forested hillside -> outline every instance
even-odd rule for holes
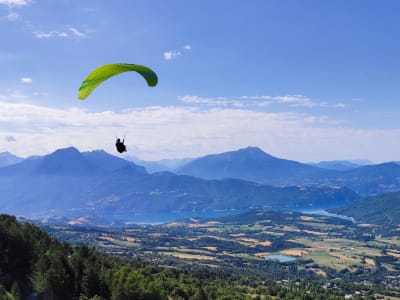
[[[400,224],[400,192],[394,192],[392,193],[388,193],[371,197],[364,198],[354,202],[354,203],[330,210],[333,212],[350,216],[361,222],[371,223],[376,224],[383,225],[387,224],[396,225]]]
[[[123,260],[102,254],[95,250],[84,246],[78,247],[72,247],[67,244],[62,244],[39,229],[35,226],[28,223],[20,224],[15,217],[0,214],[0,299],[25,299],[36,291],[40,298],[51,299],[151,299],[197,299],[240,299],[242,292],[230,286],[228,281],[223,282],[217,279],[210,281],[205,281],[190,274],[172,269],[162,269],[134,260]]]

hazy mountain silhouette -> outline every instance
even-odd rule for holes
[[[304,164],[298,162],[274,157],[255,147],[248,147],[235,151],[231,151],[219,154],[208,155],[194,160],[176,171],[177,173],[194,176],[205,179],[237,178],[262,183],[282,186],[293,185],[314,185],[345,186],[352,189],[361,195],[370,195],[400,190],[400,164],[393,162],[359,167],[341,171],[337,170],[330,170]]]
[[[346,186],[356,191],[361,195],[374,195],[389,192],[400,191],[400,165],[393,162],[378,164],[361,167],[347,171],[337,173],[332,176],[328,176],[323,179],[319,178],[319,182],[323,181],[332,184],[336,184],[342,186]]]
[[[192,160],[194,160],[192,158],[172,159],[165,159],[154,161],[150,161],[142,160],[136,157],[131,155],[132,156],[127,156],[126,159],[133,162],[138,165],[145,167],[146,171],[150,173],[160,172],[165,171],[169,171],[173,172],[178,168],[188,163]]]
[[[0,155],[0,167],[4,167],[6,166],[15,164],[20,162],[24,159],[23,158],[16,156],[9,152],[1,152]]]
[[[297,206],[332,207],[353,201],[357,196],[354,192],[346,188],[318,187],[285,187],[279,188],[236,179],[216,180],[205,180],[193,177],[165,172],[147,174],[143,167],[111,155],[103,151],[81,152],[72,147],[58,150],[48,155],[25,160],[15,165],[0,168],[0,202],[3,212],[23,214],[39,214],[55,210],[59,214],[70,214],[82,211],[100,214],[159,211],[225,209],[256,207],[293,207]]]
[[[140,173],[146,173],[146,169],[141,165],[136,164],[124,159],[111,155],[106,152],[102,150],[94,150],[96,151],[84,152],[81,154],[91,163],[97,166],[106,171],[115,171],[122,168],[126,167],[130,167]]]
[[[312,166],[330,170],[345,171],[346,171],[361,167],[363,166],[372,164],[371,162],[365,161],[358,161],[338,160],[335,160],[331,161],[323,161],[316,163],[307,163]]]
[[[319,168],[314,167],[307,164],[303,164],[295,161],[277,158],[264,152],[260,149],[256,147],[247,147],[247,148],[226,152],[219,154],[208,155],[194,160],[175,171],[179,174],[191,175],[202,178],[209,179],[236,178],[263,183],[282,185],[298,184],[303,178],[308,177],[313,174],[318,174],[324,171]]]

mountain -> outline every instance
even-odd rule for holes
[[[361,167],[365,165],[368,165],[373,163],[367,161],[361,160],[352,161],[344,160],[335,160],[333,161],[323,161],[316,163],[307,163],[312,166],[330,170],[345,171]]]
[[[319,168],[300,163],[295,161],[277,158],[264,152],[260,149],[256,147],[247,147],[247,148],[226,152],[220,154],[208,155],[194,160],[182,167],[176,170],[177,173],[187,175],[208,179],[239,178],[245,180],[278,185],[291,185],[300,183],[303,178],[307,178],[313,174],[318,174],[325,170]]]
[[[58,150],[48,155],[24,161],[14,165],[0,168],[0,206],[3,212],[27,215],[56,213],[61,215],[74,214],[92,214],[105,215],[144,212],[188,210],[231,209],[254,207],[315,207],[322,208],[338,206],[355,200],[357,196],[354,192],[346,188],[332,187],[312,187],[296,186],[280,188],[237,179],[213,180],[206,180],[184,175],[178,175],[168,172],[146,173],[144,168],[109,154],[103,151],[80,152],[73,147]]]
[[[235,178],[252,181],[265,184],[269,184],[281,186],[294,185],[320,185],[348,187],[363,196],[392,192],[400,190],[400,164],[392,162],[373,165],[369,165],[341,171],[337,170],[330,170],[304,164],[298,162],[274,157],[255,147],[246,148],[219,154],[209,155],[196,159],[181,168],[177,169],[177,173],[184,174],[206,179],[212,179]]]
[[[253,207],[260,207],[276,209],[322,208],[339,206],[343,203],[349,203],[358,198],[354,192],[346,188],[293,186],[289,187],[274,187],[236,179],[214,180],[204,180],[190,176],[178,175],[168,172],[155,173],[145,176],[134,176],[127,170],[122,170],[117,174],[118,180],[106,180],[98,185],[94,190],[96,201],[89,203],[91,207],[102,213],[109,212],[116,214],[122,214],[128,212],[175,211],[201,210],[242,209]]]
[[[68,147],[70,148],[60,149],[50,154],[45,156],[41,160],[40,159],[32,172],[36,175],[59,175],[63,176],[72,175],[81,176],[91,174],[99,173],[105,171],[98,165],[94,164],[77,150],[77,149],[73,147]]]
[[[389,224],[394,225],[400,225],[400,192],[392,192],[394,193],[381,194],[381,195],[364,198],[342,207],[337,208],[328,210],[331,212],[353,217],[357,221],[365,223],[369,223],[381,225]]]
[[[130,167],[134,169],[139,173],[146,173],[146,169],[143,166],[109,154],[102,150],[95,150],[97,151],[83,152],[82,154],[89,162],[106,171],[115,171],[122,168],[126,167]]]
[[[1,152],[0,155],[0,168],[6,166],[15,164],[20,162],[24,159],[20,157],[14,155],[9,152]]]
[[[60,149],[48,155],[25,160],[17,164],[0,168],[0,202],[3,212],[38,213],[53,209],[61,210],[81,207],[83,203],[91,199],[90,194],[94,185],[100,180],[109,176],[116,170],[122,168],[130,168],[131,172],[139,175],[146,174],[144,168],[127,161],[117,158],[104,152],[80,153],[76,148],[71,147],[63,149]]]
[[[374,165],[370,165],[354,169],[348,171],[326,174],[328,176],[313,179],[316,181],[331,185],[336,185],[349,187],[361,195],[366,196],[398,191],[400,190],[400,165],[392,162]]]
[[[138,165],[145,167],[146,171],[150,173],[160,172],[165,171],[169,171],[173,172],[174,171],[178,168],[186,164],[192,160],[194,160],[190,158],[174,159],[164,159],[156,161],[148,161],[142,160],[134,156],[127,156],[126,159]]]

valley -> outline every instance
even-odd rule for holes
[[[16,214],[22,223],[33,222],[58,240],[79,247],[91,247],[124,263],[137,262],[168,270],[198,274],[208,279],[212,276],[241,283],[242,295],[250,299],[262,295],[286,297],[291,293],[323,295],[321,299],[341,299],[347,295],[357,298],[379,299],[382,295],[389,297],[400,297],[400,250],[398,205],[399,201],[398,182],[400,167],[395,163],[354,167],[341,171],[324,169],[292,161],[275,158],[253,147],[211,156],[212,163],[196,160],[189,162],[207,174],[212,174],[216,168],[227,171],[218,178],[202,178],[196,174],[177,174],[164,171],[149,174],[145,168],[102,151],[81,152],[70,146],[45,156],[29,158],[0,168],[0,202],[4,213]],[[268,181],[264,174],[279,181]],[[7,291],[12,286],[5,281]],[[395,192],[382,194],[385,190]]]
[[[394,295],[400,295],[400,285],[387,283],[390,278],[399,278],[400,239],[398,235],[398,227],[391,225],[385,226],[353,222],[328,216],[307,214],[296,212],[283,212],[259,210],[252,210],[244,213],[212,219],[193,218],[159,225],[128,225],[121,227],[84,226],[67,224],[40,224],[47,231],[61,240],[77,245],[86,244],[113,255],[130,258],[137,258],[157,265],[185,269],[207,268],[225,270],[239,274],[250,274],[277,280],[289,280],[303,276],[319,278],[326,284],[335,280],[347,280],[366,289],[377,289],[385,293],[389,291]],[[296,259],[289,262],[280,262],[274,259],[267,259],[268,255],[279,255]]]

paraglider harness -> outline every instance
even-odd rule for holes
[[[116,147],[118,152],[121,153],[128,151],[126,149],[126,145],[124,143],[124,138],[121,143],[121,140],[118,138],[117,137],[116,143]]]

